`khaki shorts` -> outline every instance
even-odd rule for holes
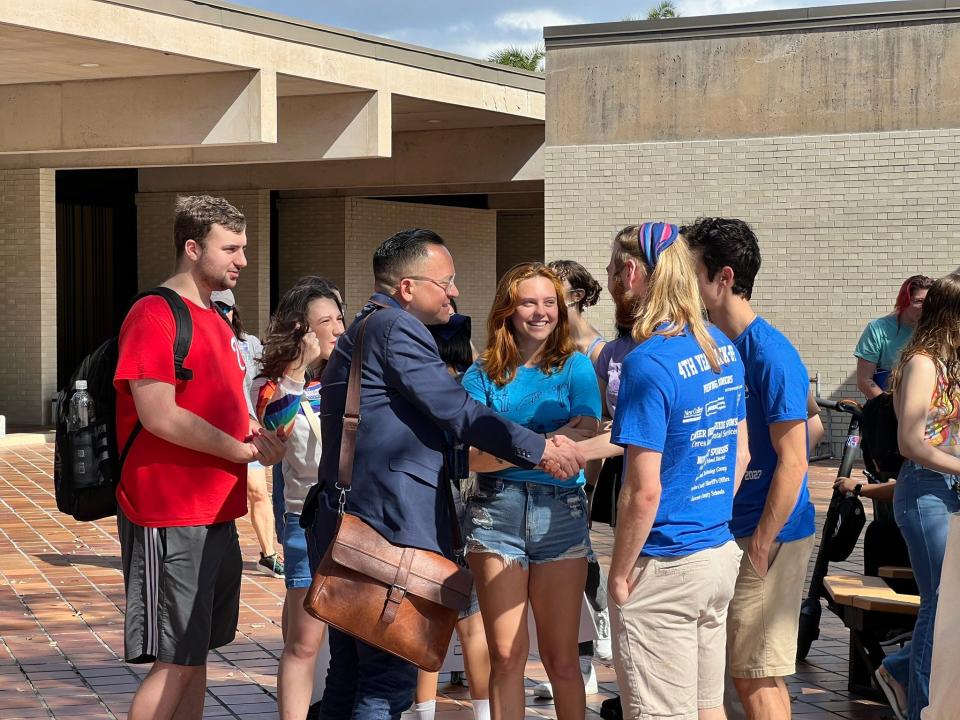
[[[677,558],[642,557],[637,561],[637,585],[624,606],[612,608],[614,660],[625,720],[649,720],[669,719],[696,720],[699,709],[720,707],[723,703],[727,607],[732,596],[740,563],[741,550],[731,541],[725,545]]]
[[[744,553],[733,599],[729,605],[727,631],[729,674],[735,678],[771,678],[792,675],[795,671],[799,617],[805,579],[814,541],[814,535],[804,539],[773,545],[770,552],[769,568],[766,577],[759,577],[747,553],[750,537],[738,538],[737,543]]]

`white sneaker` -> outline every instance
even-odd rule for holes
[[[598,694],[598,682],[596,673],[592,662],[592,658],[588,657],[580,657],[581,674],[584,680],[585,692],[587,696]],[[583,669],[586,661],[586,670]]]
[[[608,608],[594,614],[599,637],[594,641],[594,656],[601,660],[607,661],[611,661],[613,657],[612,652],[612,648],[611,629]]]
[[[598,685],[596,673],[592,663],[591,657],[582,655],[579,659],[580,668],[584,683],[586,696],[598,694]],[[551,683],[549,681],[538,684],[533,691],[535,697],[543,699],[551,699],[554,697]]]
[[[894,713],[896,720],[905,720],[907,709],[906,689],[890,675],[889,671],[881,664],[875,672],[875,678],[879,687],[883,692],[890,706]]]

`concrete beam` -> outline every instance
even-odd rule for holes
[[[0,153],[56,153],[76,151],[190,147],[277,142],[277,119],[276,74],[268,71],[239,71],[188,75],[0,86],[0,103],[6,116],[18,118],[16,123],[0,123]]]
[[[510,210],[521,210],[538,209],[542,210],[544,207],[544,195],[542,190],[538,192],[490,194],[488,198],[488,209],[509,211]]]
[[[274,114],[276,126],[274,142],[256,145],[216,146],[207,145],[185,148],[106,150],[95,152],[79,152],[0,154],[0,169],[37,167],[62,168],[141,167],[190,165],[226,165],[271,162],[294,162],[382,157],[390,156],[392,140],[392,123],[390,94],[383,92],[357,92],[351,93],[279,97]],[[0,126],[0,140],[5,130]]]
[[[543,127],[526,125],[492,128],[400,133],[394,135],[392,157],[364,160],[260,164],[236,166],[142,168],[139,175],[140,190],[144,192],[197,190],[210,188],[229,189],[260,189],[380,188],[394,186],[451,186],[475,183],[507,183],[543,180]]]
[[[434,101],[543,120],[545,111],[542,79],[534,74],[511,71],[477,60],[448,57],[434,50],[410,48],[408,52],[388,40],[365,38],[366,52],[345,37],[346,31],[311,28],[307,22],[272,20],[245,8],[232,8],[172,0],[154,0],[149,3],[156,11],[140,9],[118,2],[95,2],[91,0],[44,0],[40,2],[0,2],[0,22],[240,67],[268,68],[282,74],[372,90],[383,90]],[[183,12],[195,17],[176,17]]]

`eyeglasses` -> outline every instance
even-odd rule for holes
[[[441,288],[446,293],[451,287],[455,287],[455,274],[450,276],[449,280],[438,280],[424,276],[408,276],[405,278],[419,281],[425,281],[430,282]]]

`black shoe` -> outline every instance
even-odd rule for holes
[[[601,705],[600,716],[605,720],[623,720],[623,714],[620,696],[605,700]]]
[[[266,557],[261,551],[259,560],[257,564],[257,570],[262,573],[275,578],[284,578],[285,568],[283,563],[276,552]]]

